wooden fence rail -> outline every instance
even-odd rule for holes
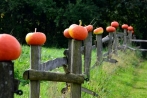
[[[147,40],[135,39],[130,40],[133,42],[147,42]]]

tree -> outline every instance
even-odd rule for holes
[[[105,29],[111,22],[115,20],[119,22],[121,26],[121,24],[126,23],[133,26],[137,37],[146,39],[145,36],[145,32],[147,28],[146,23],[147,25],[147,16],[146,18],[147,12],[147,1],[145,0],[128,0],[130,1],[124,0],[71,0],[19,0],[1,0],[0,3],[0,8],[1,6],[0,13],[1,17],[0,18],[0,33],[8,33],[12,34],[17,37],[19,41],[23,44],[25,44],[25,35],[29,32],[33,32],[35,27],[36,29],[37,27],[37,31],[41,31],[45,33],[47,37],[47,41],[46,46],[52,46],[67,47],[67,40],[62,34],[64,30],[74,23],[78,24],[79,20],[83,20],[83,25],[87,25],[90,24],[93,19],[95,20],[91,24],[95,23],[94,28],[101,26]],[[107,35],[106,31],[103,36]],[[121,30],[121,28],[118,29]]]

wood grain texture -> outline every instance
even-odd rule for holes
[[[127,46],[128,49],[136,51],[147,51],[147,49],[137,49]]]
[[[108,35],[103,38],[102,39],[102,43],[104,43],[108,41],[109,41],[109,36]]]
[[[97,45],[97,49],[96,47],[97,51],[97,65],[101,65],[100,64],[102,60],[102,48],[103,50],[102,41],[102,36],[103,35],[99,34],[97,36],[96,34]]]
[[[114,36],[113,45],[114,54],[117,54],[117,50],[118,42],[118,37],[116,33],[117,32],[114,32]]]
[[[147,42],[147,40],[135,39],[130,40],[133,42]]]
[[[30,52],[31,50],[30,59],[31,64],[29,65],[31,65],[31,69],[40,70],[40,66],[41,52],[41,46],[30,46]],[[40,81],[35,81],[31,80],[30,83],[30,98],[39,98],[40,94]]]
[[[28,80],[26,79],[37,81],[35,80],[44,81],[52,81],[61,82],[74,83],[78,83],[79,84],[84,83],[84,75],[80,74],[70,74],[62,73],[50,72],[44,71],[32,70],[28,70],[26,71],[25,71],[23,75],[24,79]]]
[[[67,57],[63,57],[59,58],[55,58],[57,59],[47,61],[41,64],[40,65],[40,69],[44,71],[50,71],[56,68],[61,67],[64,65],[67,65]]]
[[[0,98],[14,98],[14,80],[13,82],[14,78],[14,64],[11,62],[0,62]]]
[[[124,31],[124,38],[123,45],[126,45],[127,43],[127,32],[125,28]]]
[[[109,37],[108,48],[108,59],[111,59],[112,53],[112,41],[113,33],[109,33]]]
[[[130,30],[128,33],[128,43],[126,44],[131,45],[132,45],[132,40],[131,42],[132,38],[132,32]]]
[[[81,41],[76,40],[72,39],[71,54],[71,73],[77,74],[81,74],[82,72],[82,64],[81,49]],[[70,98],[81,98],[81,84],[73,83],[71,83],[71,89]]]
[[[90,71],[91,59],[92,45],[92,33],[89,33],[88,37],[84,40],[84,72],[88,79],[89,77],[90,79]]]

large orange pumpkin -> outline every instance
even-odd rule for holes
[[[43,45],[46,41],[46,35],[44,33],[40,32],[32,32],[34,33],[29,33],[27,34],[25,39],[27,43],[27,44],[32,45]]]
[[[72,24],[69,28],[69,35],[74,39],[79,40],[83,40],[87,38],[88,34],[88,32],[86,28],[80,25]]]
[[[111,22],[111,26],[115,27],[116,29],[119,25],[120,24],[116,21],[112,21],[114,22]]]
[[[106,31],[110,33],[112,33],[116,31],[115,27],[111,26],[107,26],[109,27],[106,27]]]
[[[7,61],[14,60],[18,58],[19,58],[19,57],[21,53],[21,46],[17,39],[13,36],[8,34],[0,34],[0,61]]]

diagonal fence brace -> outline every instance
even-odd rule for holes
[[[94,96],[98,97],[98,94],[95,92],[84,87],[83,87],[80,89],[84,92]]]

